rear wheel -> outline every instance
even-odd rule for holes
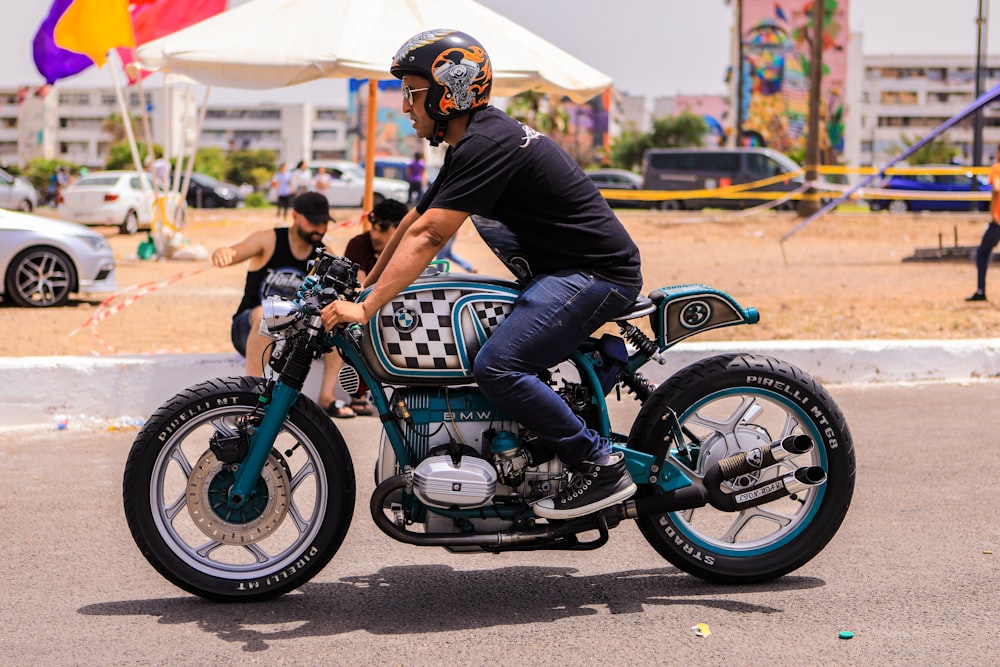
[[[683,210],[684,208],[682,201],[679,199],[668,199],[661,201],[659,206],[660,210],[671,211]]]
[[[341,546],[353,515],[355,488],[353,465],[344,440],[325,413],[312,401],[300,395],[282,426],[250,500],[240,508],[229,503],[228,492],[235,479],[231,465],[220,462],[210,444],[221,437],[232,442],[241,422],[259,402],[263,382],[260,378],[232,377],[203,382],[178,394],[158,410],[137,435],[127,459],[123,483],[124,509],[132,537],[142,553],[158,572],[180,588],[205,598],[241,601],[270,598],[300,587],[320,571]]]
[[[806,373],[791,365],[766,356],[733,354],[710,357],[679,371],[656,389],[639,414],[629,439],[629,448],[651,452],[668,437],[670,421],[662,417],[674,410],[689,446],[688,452],[671,451],[671,459],[697,486],[721,459],[765,445],[790,435],[806,434],[816,445],[811,451],[784,459],[777,464],[722,484],[723,491],[734,493],[778,478],[801,467],[820,466],[827,474],[827,482],[743,511],[723,512],[711,506],[638,518],[638,527],[652,547],[675,566],[695,576],[719,583],[747,583],[768,580],[796,570],[820,552],[834,535],[847,512],[852,497],[855,477],[853,442],[844,417],[830,395]],[[642,485],[639,494],[656,494],[658,488]]]
[[[17,208],[18,211],[28,213],[32,212],[33,208],[32,203],[28,199],[24,199],[19,202]]]
[[[126,216],[120,227],[120,233],[132,235],[138,232],[139,226],[139,222],[137,214],[135,211],[129,211]]]
[[[65,303],[76,283],[76,269],[71,259],[62,252],[53,248],[30,248],[21,252],[9,265],[5,279],[5,293],[18,305],[26,307],[44,307],[59,306]]]

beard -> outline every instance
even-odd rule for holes
[[[322,241],[323,235],[322,233],[309,231],[298,225],[296,232],[300,239],[310,244],[314,247],[317,247],[323,245]]]

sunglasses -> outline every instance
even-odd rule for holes
[[[408,105],[412,106],[414,102],[414,98],[413,97],[414,93],[424,92],[429,90],[429,87],[415,89],[411,88],[407,85],[403,85],[401,88],[402,96],[406,101]]]

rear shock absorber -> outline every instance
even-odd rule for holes
[[[660,363],[664,363],[659,354],[657,344],[652,340],[641,330],[630,322],[621,322],[619,325],[623,338],[644,354],[656,360]]]
[[[666,363],[660,354],[656,343],[652,340],[640,329],[629,322],[621,322],[619,325],[623,338],[631,344],[642,353],[661,364]],[[656,385],[647,379],[638,371],[629,375],[622,377],[621,381],[635,396],[641,403],[645,402],[650,396]]]

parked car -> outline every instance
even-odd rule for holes
[[[633,172],[623,169],[605,168],[586,171],[587,176],[602,190],[643,190],[643,180],[641,176]],[[608,198],[605,194],[608,203],[613,207],[633,207],[648,208],[659,203],[650,201]]]
[[[16,177],[0,168],[0,208],[15,210],[23,212],[32,212],[38,205],[39,196],[37,191],[29,181],[21,177]]]
[[[220,181],[206,174],[193,172],[186,197],[187,206],[194,208],[234,208],[245,203],[245,198],[238,186]]]
[[[646,149],[643,160],[643,187],[649,190],[690,190],[713,189],[762,180],[798,171],[800,167],[784,154],[769,148],[682,148],[678,149]],[[766,197],[668,199],[661,201],[661,209],[694,209],[707,207],[730,208],[746,208],[764,203]],[[794,191],[804,185],[804,179],[800,174],[747,192],[757,193],[773,192],[777,193]],[[793,209],[797,203],[790,200],[779,208]]]
[[[18,305],[28,307],[50,307],[65,304],[71,293],[117,292],[114,254],[106,239],[101,235],[81,225],[30,214],[0,210],[0,295]]]
[[[314,176],[320,167],[324,167],[331,178],[331,184],[327,193],[331,206],[340,207],[361,207],[363,198],[365,185],[365,170],[359,164],[344,160],[317,160],[309,164]],[[404,203],[408,201],[409,185],[405,180],[375,177],[373,181],[374,205],[386,199],[393,199]]]
[[[892,175],[881,185],[881,189],[931,193],[937,192],[966,193],[971,192],[975,181],[978,191],[987,195],[987,200],[981,201],[936,199],[869,199],[868,204],[872,211],[888,210],[899,213],[910,211],[968,211],[973,210],[984,211],[988,210],[991,187],[986,176],[975,176],[970,172],[963,174],[932,174]],[[929,169],[954,169],[954,165],[921,165]]]
[[[144,193],[140,183],[140,173],[135,171],[105,171],[91,173],[82,177],[62,191],[59,200],[59,216],[67,220],[88,225],[118,225],[122,233],[133,234],[140,229],[149,229],[153,220],[152,203],[154,199],[152,179],[145,172],[141,176],[146,182],[147,189]]]

